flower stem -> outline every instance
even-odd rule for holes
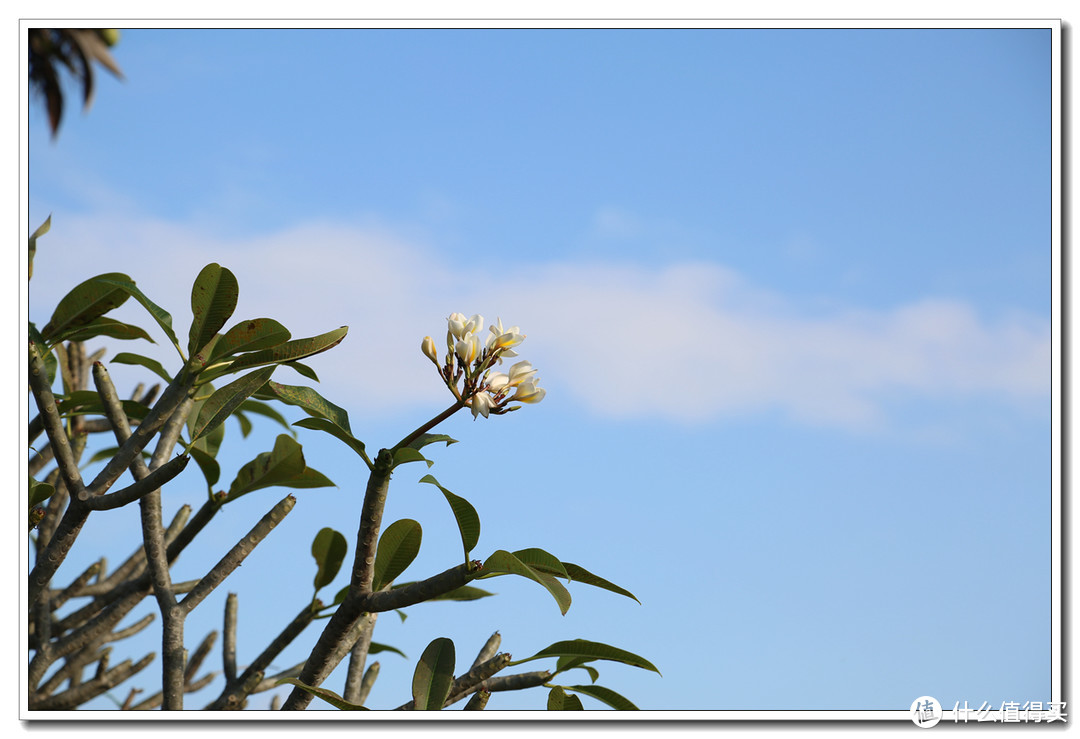
[[[422,435],[443,421],[447,419],[459,410],[465,406],[465,401],[462,399],[457,401],[448,408],[412,432],[392,447],[391,451],[406,447]]]

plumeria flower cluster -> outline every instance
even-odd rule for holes
[[[484,320],[481,314],[466,318],[461,312],[449,315],[446,339],[447,351],[444,362],[440,363],[434,340],[429,335],[422,341],[422,351],[435,365],[444,381],[457,399],[469,407],[474,417],[505,413],[522,407],[511,403],[534,404],[543,399],[546,391],[539,387],[536,371],[528,361],[520,361],[512,365],[507,372],[493,371],[505,359],[519,356],[514,350],[526,337],[516,325],[505,329],[500,319],[488,327],[487,339],[482,338]]]

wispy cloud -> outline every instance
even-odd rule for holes
[[[655,417],[694,422],[735,414],[780,413],[804,423],[860,428],[883,421],[884,405],[893,394],[930,398],[975,398],[1008,403],[1042,401],[1049,395],[1050,327],[1045,317],[1022,315],[990,321],[964,302],[945,297],[919,298],[887,310],[852,307],[813,313],[718,263],[679,262],[658,270],[625,261],[502,263],[497,254],[450,255],[387,227],[315,224],[242,240],[220,238],[177,225],[146,220],[59,219],[39,251],[31,309],[39,314],[77,280],[96,272],[125,271],[175,316],[179,334],[185,330],[190,285],[203,264],[216,260],[236,272],[242,291],[237,317],[273,316],[303,336],[350,324],[349,339],[317,363],[329,396],[371,410],[443,401],[443,393],[418,349],[425,333],[441,341],[445,316],[453,311],[480,312],[520,326],[528,335],[527,354],[548,384],[570,393],[594,412],[614,418]]]

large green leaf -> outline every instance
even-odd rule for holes
[[[285,433],[277,437],[273,451],[259,454],[256,458],[241,467],[228,492],[227,501],[231,501],[252,491],[272,486],[290,486],[290,482],[303,476],[306,466],[301,445]]]
[[[249,352],[277,346],[286,342],[291,338],[291,333],[281,324],[273,319],[265,318],[256,318],[239,323],[228,330],[214,347],[211,359],[215,359],[232,355],[242,352]]]
[[[262,365],[286,363],[323,352],[335,346],[343,340],[349,328],[344,326],[335,330],[313,337],[289,341],[273,347],[240,355],[221,372],[234,372],[239,370]]]
[[[288,421],[278,410],[267,403],[249,398],[242,403],[239,409],[244,412],[257,414],[271,419],[279,424],[295,437],[295,434]]]
[[[196,444],[188,448],[188,451],[199,467],[207,483],[208,489],[212,489],[220,479],[220,466],[214,457]]]
[[[402,464],[419,461],[425,462],[429,468],[435,463],[425,458],[421,452],[409,446],[395,449],[393,452],[393,468]]]
[[[569,640],[557,642],[541,650],[533,656],[512,662],[512,666],[534,660],[551,657],[578,657],[595,660],[615,661],[659,673],[658,669],[649,661],[635,654],[606,644],[580,639]]]
[[[323,700],[332,705],[340,710],[369,710],[360,705],[350,703],[332,691],[324,688],[309,686],[303,683],[298,678],[282,678],[275,682],[276,685],[290,684]]]
[[[477,600],[481,598],[494,596],[495,594],[485,590],[472,586],[466,585],[436,596],[429,599],[425,602],[438,600],[461,601],[466,601]]]
[[[354,437],[350,433],[328,418],[310,417],[294,422],[294,426],[326,432],[343,442],[364,459],[370,462],[366,453],[364,443]]]
[[[312,368],[305,364],[298,361],[291,361],[280,363],[285,367],[292,369],[301,375],[315,382],[320,382],[318,375]]]
[[[225,426],[222,422],[200,436],[195,437],[195,430],[203,409],[207,406],[208,401],[213,397],[214,389],[209,385],[210,394],[196,400],[190,410],[186,422],[186,426],[189,433],[194,439],[190,446],[201,450],[212,457],[216,457],[225,437]]]
[[[557,660],[556,667],[556,672],[560,673],[568,671],[572,669],[583,669],[588,673],[592,682],[595,683],[599,676],[599,672],[593,667],[585,663],[591,661],[583,657],[561,657]]]
[[[149,369],[167,382],[171,382],[173,378],[169,374],[159,362],[147,357],[133,353],[123,352],[115,355],[112,359],[113,363],[133,365],[139,365]]]
[[[438,600],[459,601],[467,601],[476,600],[486,597],[494,596],[495,594],[473,586],[465,585],[443,594],[433,596],[423,602],[429,602]],[[396,589],[405,587],[416,584],[414,582],[404,582],[392,584],[392,589]]]
[[[347,541],[341,533],[326,526],[318,532],[312,544],[311,551],[316,561],[318,569],[314,579],[314,586],[316,591],[330,584],[339,572],[347,552]]]
[[[70,392],[59,402],[57,408],[59,413],[64,416],[77,415],[104,414],[104,407],[100,397],[97,392],[88,390]],[[134,400],[121,400],[120,404],[129,418],[141,420],[151,410],[146,406]]]
[[[129,279],[105,279],[104,282],[111,284],[126,292],[146,309],[148,313],[152,316],[169,339],[173,346],[180,352],[179,342],[172,326],[172,318],[170,314],[152,301],[136,286],[135,282]]]
[[[478,515],[475,509],[468,501],[446,489],[431,475],[426,475],[419,482],[433,484],[442,492],[450,506],[457,522],[463,545],[465,561],[468,562],[470,553],[477,543],[480,535],[480,523]]]
[[[641,603],[631,592],[592,573],[580,566],[569,562],[562,562],[561,564],[572,581],[583,583],[619,594]]]
[[[457,443],[457,440],[445,434],[423,433],[406,446],[419,450],[427,445],[438,442],[445,442],[447,447],[451,444]]]
[[[577,696],[571,695],[567,695],[563,689],[559,686],[553,686],[549,691],[547,706],[547,710],[551,711],[574,710],[584,710],[580,700]]]
[[[571,597],[569,593],[555,577],[547,573],[538,571],[520,560],[513,554],[504,550],[497,550],[483,564],[481,577],[487,577],[505,574],[515,574],[532,580],[540,584],[548,590],[555,599],[564,616],[571,604]]]
[[[568,690],[588,695],[608,705],[617,710],[639,710],[637,706],[627,699],[615,691],[605,687],[596,685],[575,685],[573,686],[564,686],[564,690]]]
[[[374,567],[372,589],[377,591],[394,580],[412,563],[419,551],[422,538],[422,529],[419,523],[410,519],[402,519],[391,524],[384,530],[378,544]]]
[[[414,705],[416,710],[441,710],[448,696],[454,681],[454,670],[456,661],[454,643],[448,638],[437,638],[431,642],[425,650],[415,670],[412,685]]]
[[[251,395],[268,381],[275,368],[271,366],[256,370],[215,391],[199,410],[198,416],[191,433],[194,440],[222,423]]]
[[[329,419],[351,435],[351,430],[347,411],[327,400],[310,387],[285,385],[270,380],[253,396],[260,399],[275,399],[290,405],[297,406],[312,416]]]
[[[85,324],[79,328],[68,332],[64,336],[65,341],[86,341],[101,336],[124,340],[144,339],[153,343],[153,340],[147,332],[140,327],[105,317],[99,317]]]
[[[198,275],[193,286],[191,296],[192,322],[189,332],[188,354],[193,357],[202,350],[224,325],[235,309],[237,303],[239,290],[237,281],[232,272],[216,263],[212,263],[205,266]]]
[[[513,552],[514,556],[527,565],[537,571],[555,575],[564,579],[570,579],[562,563],[555,557],[544,550],[537,548],[527,548]]]
[[[312,468],[306,467],[302,472],[285,482],[279,483],[281,486],[295,488],[304,488],[335,487],[336,485],[328,478],[323,474]]]
[[[127,276],[120,273],[108,273],[87,279],[75,287],[57,305],[48,324],[40,332],[46,341],[53,345],[63,340],[72,332],[124,303],[129,298],[129,292],[113,284],[113,280],[132,281]]]

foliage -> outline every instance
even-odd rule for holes
[[[129,688],[123,709],[183,709],[185,696],[207,686],[213,674],[198,676],[218,637],[214,631],[186,656],[185,620],[306,497],[306,490],[335,484],[306,463],[302,440],[328,435],[353,452],[367,479],[348,583],[328,604],[317,597],[341,571],[351,547],[347,537],[326,525],[309,546],[314,565],[312,600],[301,603],[283,631],[241,670],[237,667],[237,596],[229,595],[223,617],[221,658],[225,687],[205,708],[217,710],[243,709],[250,695],[286,684],[293,688],[282,709],[303,710],[316,697],[342,710],[364,709],[379,663],[366,664],[370,654],[401,649],[371,641],[378,614],[434,600],[475,601],[493,596],[473,582],[508,575],[529,579],[548,591],[562,614],[572,605],[568,584],[596,587],[636,600],[630,591],[542,549],[496,550],[481,560],[471,559],[480,542],[481,518],[472,504],[428,474],[420,480],[440,492],[462,543],[461,557],[449,569],[417,581],[397,582],[422,549],[423,533],[419,522],[406,518],[383,525],[382,518],[394,468],[416,461],[432,465],[424,447],[456,440],[431,430],[462,408],[489,419],[540,401],[544,395],[530,363],[520,360],[503,373],[497,368],[525,339],[518,328],[492,324],[484,337],[482,317],[450,314],[444,356],[440,359],[429,336],[420,345],[452,396],[453,404],[374,456],[356,435],[346,410],[310,387],[278,384],[271,377],[282,364],[318,379],[304,360],[330,350],[347,337],[347,326],[298,340],[277,320],[262,317],[232,322],[240,287],[231,271],[216,263],[201,270],[191,290],[191,323],[182,344],[170,313],[147,297],[129,276],[114,271],[91,277],[68,291],[42,328],[30,323],[28,350],[30,393],[38,414],[30,422],[31,455],[27,491],[33,565],[28,577],[29,708],[39,710],[71,710],[115,689]],[[495,633],[466,671],[459,670],[456,644],[445,634],[435,637],[420,657],[400,710],[438,710],[467,699],[465,710],[481,710],[497,691],[548,688],[547,709],[580,710],[582,694],[616,709],[635,709],[633,702],[597,682],[597,662],[610,661],[658,672],[649,661],[624,649],[585,639],[562,640],[520,661],[498,651],[502,638]],[[214,518],[240,497],[283,486],[297,491],[279,501],[197,581],[174,583],[169,567]],[[135,342],[155,340],[146,328],[116,321],[109,314],[132,298],[148,313],[154,336],[172,346],[179,359],[173,368],[131,350],[114,354],[110,362],[144,369],[160,384],[121,401],[99,352],[87,356],[84,342],[108,338]],[[148,596],[159,605],[162,648],[160,690],[138,702],[130,681],[155,661],[153,654],[111,665],[112,646],[150,625],[148,619],[124,630],[116,625]],[[132,533],[132,557],[113,569],[78,546],[78,532],[92,513],[138,504],[142,529]],[[220,460],[232,418],[246,437],[256,420],[284,426],[271,447],[241,466],[232,480],[223,485]],[[162,519],[161,488],[174,483],[192,458],[205,486],[205,498],[193,516],[186,505],[171,523]],[[276,656],[317,621],[322,626],[304,662],[274,675],[266,673]],[[57,568],[72,555],[96,562],[71,582],[56,582]],[[320,685],[346,660],[345,695],[338,696]],[[556,685],[554,678],[577,668],[589,674],[589,685]],[[551,670],[511,673],[508,669],[537,659],[555,662]],[[116,443],[88,453],[90,437],[105,433]],[[281,406],[299,408],[308,416],[290,425]],[[30,236],[31,259],[49,222]],[[117,489],[125,470],[135,482]]]

